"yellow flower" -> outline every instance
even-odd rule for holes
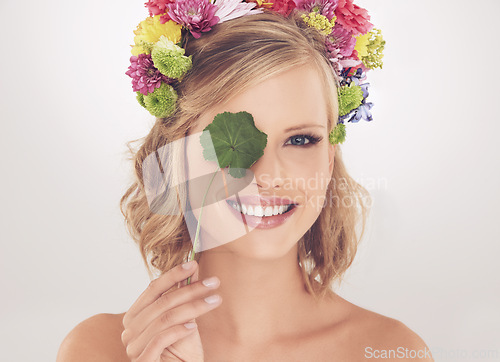
[[[355,50],[357,50],[359,58],[367,68],[371,69],[376,68],[382,68],[383,64],[382,60],[383,56],[383,52],[385,45],[385,41],[382,36],[380,29],[374,29],[368,33],[364,35],[360,35],[356,37],[356,41]]]
[[[358,57],[360,60],[364,57],[368,55],[368,49],[369,39],[371,35],[372,34],[368,33],[367,34],[355,36],[356,40],[355,48],[354,48],[357,52],[358,53]]]
[[[264,0],[250,0],[251,2],[255,2],[257,4],[256,9],[259,8],[264,8],[271,9],[273,5],[273,2],[267,2]]]
[[[170,20],[163,24],[160,23],[160,15],[155,15],[157,16],[147,18],[139,24],[134,32],[135,35],[134,40],[135,45],[132,49],[132,54],[136,56],[142,53],[150,53],[152,46],[159,40],[162,35],[166,37],[174,43],[180,42],[181,38],[181,32],[182,26],[174,21]]]
[[[303,14],[301,16],[303,20],[308,26],[313,27],[317,29],[325,35],[329,35],[332,31],[332,30],[335,25],[336,17],[335,15],[330,22],[328,18],[315,12],[312,12],[307,15]]]

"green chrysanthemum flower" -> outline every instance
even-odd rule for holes
[[[155,89],[153,93],[149,93],[143,97],[143,101],[147,110],[154,116],[160,118],[166,117],[173,113],[177,99],[177,93],[173,87],[163,82],[160,87]]]
[[[329,35],[332,31],[335,25],[336,17],[335,15],[330,22],[326,16],[313,12],[312,12],[307,15],[303,13],[301,16],[304,22],[309,26],[318,29],[321,33],[325,35]]]
[[[136,98],[139,103],[142,107],[146,108],[146,106],[144,102],[144,96],[141,92],[137,91],[136,94],[137,94]]]
[[[343,143],[345,141],[346,133],[345,125],[342,123],[338,123],[334,129],[330,132],[329,137],[329,142],[334,145],[339,143]]]
[[[175,79],[181,78],[192,66],[191,56],[188,57],[184,56],[185,50],[174,43],[162,35],[159,41],[154,45],[151,54],[152,59],[155,66],[161,73],[170,78]]]
[[[363,92],[360,86],[355,85],[352,81],[351,84],[343,86],[338,89],[339,112],[339,116],[343,116],[347,114],[352,110],[358,107],[361,103],[363,99]]]

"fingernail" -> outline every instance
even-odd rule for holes
[[[219,295],[212,295],[204,299],[208,304],[212,304],[217,303],[220,299]]]
[[[207,287],[211,288],[215,287],[219,285],[219,280],[218,278],[214,276],[215,277],[211,277],[204,280],[203,281],[202,283]]]
[[[187,262],[183,264],[182,263],[182,268],[187,269],[185,270],[192,268],[194,266],[195,262],[194,260]]]
[[[196,323],[192,322],[187,322],[189,323],[185,323],[184,326],[188,329],[192,329],[196,328]]]

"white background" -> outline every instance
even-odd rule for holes
[[[499,73],[498,19],[500,8],[499,0],[457,1],[360,0],[355,3],[369,9],[375,26],[381,28],[387,42],[383,69],[369,72],[374,121],[348,125],[348,135],[343,150],[349,172],[369,188],[375,201],[367,235],[340,294],[357,305],[400,320],[419,334],[431,348],[437,361],[500,360],[500,287],[498,206],[500,199],[498,88],[500,84]],[[1,51],[0,66],[1,143],[1,186],[0,321],[1,359],[7,361],[53,361],[63,338],[77,323],[97,313],[121,313],[127,310],[149,282],[139,251],[128,236],[117,203],[131,180],[131,164],[126,162],[125,142],[146,135],[154,120],[136,103],[127,71],[134,27],[148,15],[143,2],[99,1],[74,2],[49,0],[0,2]],[[497,358],[486,358],[487,350],[495,350]],[[480,351],[483,357],[471,358]]]

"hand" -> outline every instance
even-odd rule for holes
[[[125,314],[123,318],[124,329],[121,338],[127,354],[132,362],[199,361],[204,361],[203,349],[199,333],[195,322],[195,318],[215,308],[221,304],[222,300],[220,295],[215,303],[209,303],[202,298],[210,296],[214,299],[213,292],[221,282],[216,278],[215,286],[209,287],[198,281],[198,263],[193,260],[187,270],[181,265],[176,266],[151,282],[148,287],[139,297]],[[184,325],[189,322],[195,327],[190,329]],[[186,285],[186,279],[191,276],[191,284]]]

